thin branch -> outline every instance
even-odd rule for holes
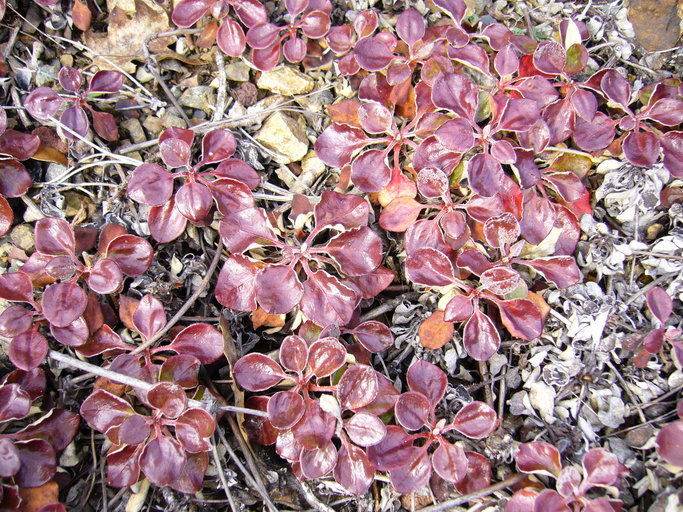
[[[297,481],[307,502],[312,507],[318,512],[334,512],[334,509],[320,501],[311,490],[305,482],[299,482]]]
[[[212,118],[212,122],[219,122],[223,117],[226,106],[227,86],[227,77],[225,67],[225,62],[222,51],[214,50],[214,56],[218,72],[219,85],[217,92],[217,97],[215,109]]]
[[[192,295],[162,329],[151,338],[131,352],[131,355],[135,355],[149,348],[167,333],[193,305],[196,300],[202,295],[208,286],[220,259],[222,251],[223,243],[221,239],[216,250],[212,261],[202,281],[199,286]]]
[[[527,475],[518,473],[502,481],[475,492],[468,494],[421,509],[421,512],[446,512],[455,507],[472,501],[489,495],[493,493],[507,488],[527,478]]]
[[[212,439],[211,444],[212,453],[217,473],[218,473],[221,484],[229,502],[232,512],[238,512],[231,492],[223,470],[219,455],[216,448],[215,442]]]

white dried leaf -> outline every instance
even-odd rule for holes
[[[537,410],[539,414],[545,422],[550,424],[554,423],[556,419],[554,415],[554,402],[556,395],[555,389],[542,382],[535,382],[530,386],[529,395],[529,401],[533,408]]]

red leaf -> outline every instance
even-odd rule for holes
[[[300,421],[291,430],[294,436],[304,449],[309,450],[326,447],[330,442],[335,432],[336,420],[332,415],[323,410],[320,406],[318,401],[310,400],[306,404],[306,409]]]
[[[150,210],[148,218],[149,229],[152,236],[158,243],[167,243],[172,241],[182,235],[185,230],[187,220],[175,207],[175,202],[172,197],[169,201],[162,206],[153,206]]]
[[[145,163],[136,168],[129,181],[127,187],[127,194],[134,200],[140,203],[155,206],[162,206],[171,198],[173,191],[173,177],[167,170],[156,164]]]
[[[265,268],[261,273],[256,276],[256,297],[260,305],[267,313],[274,314],[285,314],[289,312],[301,301],[304,294],[304,288],[299,281],[298,277],[292,268],[282,265],[272,265]]]
[[[175,197],[176,203],[176,207],[181,214],[193,222],[199,222],[206,218],[213,203],[211,194],[208,188],[202,184],[194,182],[187,182],[176,193]]]
[[[186,451],[194,453],[210,450],[210,445],[207,439],[212,436],[215,430],[215,419],[210,413],[203,409],[195,408],[185,410],[175,423],[176,435],[178,440]]]
[[[15,419],[21,419],[28,415],[31,405],[31,398],[27,392],[22,389],[18,384],[5,384],[0,387],[0,423]],[[1,475],[5,477],[10,475]]]
[[[302,372],[305,368],[308,362],[309,350],[305,340],[299,336],[295,335],[290,335],[285,338],[281,344],[279,353],[280,361],[283,367],[291,371]]]
[[[228,130],[214,130],[207,133],[202,140],[202,157],[201,164],[206,164],[220,162],[232,156],[236,148],[236,143],[234,135]]]
[[[93,128],[98,135],[106,140],[111,142],[119,140],[118,127],[115,117],[112,114],[93,110],[92,109],[91,114],[93,118]]]
[[[377,416],[366,413],[358,413],[353,416],[344,422],[344,427],[352,442],[363,447],[371,446],[380,442],[385,436],[387,429],[383,422]]]
[[[165,311],[163,305],[160,300],[150,294],[143,296],[133,314],[132,319],[134,325],[138,332],[147,340],[151,338],[161,330],[166,324],[167,320]]]
[[[100,432],[105,433],[111,428],[119,426],[126,418],[136,413],[128,402],[102,389],[98,389],[88,396],[81,405],[80,410],[81,415],[86,422]]]
[[[587,488],[591,486],[617,486],[624,475],[628,474],[628,470],[620,463],[615,455],[604,449],[600,448],[596,448],[588,451],[583,458],[582,463],[585,474],[583,485]]]
[[[470,121],[464,118],[459,118],[448,121],[442,125],[435,131],[434,135],[439,142],[447,149],[459,153],[465,153],[475,145],[474,133]]]
[[[330,375],[343,366],[346,356],[346,350],[340,342],[333,338],[323,338],[313,343],[309,348],[308,365],[311,372],[318,378],[323,378]]]
[[[481,274],[480,279],[481,287],[489,291],[494,294],[503,296],[508,294],[515,290],[522,282],[520,275],[509,267],[500,266],[502,267],[494,267],[487,269]]]
[[[0,298],[8,301],[17,302],[33,302],[33,286],[28,275],[21,271],[16,272],[0,274]]]
[[[500,345],[500,336],[493,323],[489,317],[483,314],[476,308],[473,315],[469,318],[464,327],[463,338],[464,345],[467,353],[477,361],[487,361],[492,355],[496,353]]]
[[[550,75],[557,75],[562,74],[566,60],[566,53],[564,47],[556,42],[550,41],[539,44],[533,55],[533,62],[536,68],[543,73]]]
[[[542,442],[521,443],[515,457],[519,471],[527,473],[541,474],[557,478],[562,470],[562,466],[559,452],[552,444]]]
[[[34,156],[41,144],[40,138],[36,135],[28,134],[9,129],[0,135],[0,154],[4,154],[9,155],[19,160],[26,160]],[[4,172],[13,174],[13,176],[2,176],[2,188],[7,190],[15,194],[4,194],[10,197],[15,197],[24,193],[31,185],[31,181],[23,166],[14,160],[2,160]],[[16,193],[20,190],[24,190],[24,192]],[[15,183],[14,179],[19,179]]]
[[[384,230],[396,232],[402,232],[407,230],[410,225],[414,223],[422,210],[423,206],[412,198],[403,196],[395,199],[382,210],[379,221],[380,225]]]
[[[88,285],[90,289],[96,293],[103,294],[107,294],[115,292],[121,286],[123,279],[123,275],[119,266],[112,259],[104,259],[97,261],[92,268],[88,280]]]
[[[47,87],[40,87],[33,90],[26,98],[24,102],[24,106],[31,115],[37,119],[41,120],[45,120],[52,116],[55,116],[61,107],[64,100],[51,89]]]
[[[436,407],[443,397],[445,393],[447,385],[447,378],[443,371],[433,364],[424,360],[418,360],[408,369],[407,376],[408,385],[411,391],[415,391],[427,397],[432,408]]]
[[[683,467],[683,453],[680,448],[683,443],[683,420],[677,420],[663,427],[658,434],[656,438],[657,453],[666,461],[674,466]]]
[[[253,311],[257,308],[256,295],[257,284],[256,279],[261,269],[259,265],[245,257],[238,255],[232,255],[225,263],[219,274],[214,294],[219,303],[231,309],[239,311]]]
[[[334,191],[323,191],[320,202],[314,206],[314,213],[317,227],[325,225],[333,225],[340,224],[346,228],[350,229],[367,225],[368,221],[370,208],[366,200],[362,197],[355,195],[342,194]]]
[[[462,494],[467,494],[475,492],[489,486],[491,482],[491,467],[486,457],[471,451],[464,451],[468,461],[468,465],[467,472],[464,478],[455,484],[456,490]]]
[[[337,387],[336,394],[340,407],[344,410],[354,410],[358,412],[359,409],[369,405],[373,402],[378,395],[380,387],[379,379],[377,372],[370,367],[365,365],[357,364],[350,367],[345,371],[340,380]]]
[[[496,301],[496,303],[499,308],[502,323],[513,336],[529,341],[537,338],[542,334],[543,320],[541,313],[538,308],[532,301],[525,299],[510,299],[512,300]]]
[[[304,400],[299,393],[291,391],[281,391],[274,394],[269,400],[267,406],[268,417],[271,423],[275,428],[283,430],[291,428],[300,420],[305,410]]]
[[[90,125],[84,109],[79,106],[73,106],[66,109],[62,114],[60,118],[61,123],[71,130],[71,132],[64,130],[64,136],[71,141],[77,141],[79,136],[84,139],[88,134]]]
[[[600,88],[608,98],[622,106],[626,110],[630,102],[631,88],[629,83],[619,72],[614,69],[607,69],[604,73],[600,81]]]
[[[308,279],[303,283],[303,293],[300,304],[301,310],[306,317],[318,325],[323,326],[333,325],[344,326],[350,321],[357,303],[358,299],[353,289],[343,284],[336,278],[323,271],[317,271],[308,275]]]
[[[395,491],[404,494],[408,494],[414,492],[428,484],[432,471],[431,462],[426,449],[420,448],[414,450],[402,467],[390,471],[390,479]]]
[[[16,336],[27,330],[32,326],[34,313],[21,306],[14,305],[7,308],[0,315],[0,335],[11,338]]]
[[[378,471],[387,471],[397,469],[405,465],[416,449],[413,445],[413,436],[406,433],[402,427],[391,425],[387,427],[387,433],[381,442],[367,448],[367,455],[370,462]]]
[[[111,70],[107,70],[103,71],[99,71],[93,75],[87,92],[112,93],[118,92],[123,84],[123,76],[120,72]]]
[[[73,231],[67,222],[63,219],[49,218],[44,218],[37,221],[35,228],[35,240],[36,250],[41,253],[54,256],[61,255],[73,255],[75,247],[75,239]]]
[[[502,183],[504,175],[500,162],[490,155],[485,153],[478,153],[471,158],[468,162],[467,169],[467,175],[470,187],[474,192],[482,196],[487,197],[495,195],[502,187]]]
[[[223,356],[223,338],[221,333],[214,327],[205,323],[196,323],[185,328],[178,334],[170,345],[162,347],[165,350],[171,350],[179,354],[184,354],[194,356],[203,364],[209,364],[217,360]]]
[[[389,47],[377,36],[363,38],[357,42],[354,50],[354,54],[360,66],[367,71],[379,71],[385,68],[390,64],[394,57],[393,53]]]
[[[516,263],[529,266],[543,275],[546,280],[551,282],[561,289],[571,286],[579,282],[581,278],[581,274],[573,257],[569,256],[558,256],[554,257],[540,258],[532,260],[512,260]]]
[[[478,94],[476,86],[468,79],[464,75],[451,73],[447,73],[440,76],[434,83],[432,90],[432,101],[436,107],[449,110],[460,116],[472,121],[476,113],[478,102]]]
[[[14,481],[18,486],[23,488],[30,487],[38,487],[46,483],[54,476],[56,469],[55,451],[49,443],[41,439],[34,439],[32,440],[15,442],[14,446],[18,453],[20,461],[20,467],[18,472],[14,476]]]
[[[176,5],[173,11],[172,20],[174,24],[180,27],[189,27],[195,23],[205,15],[214,2],[211,0],[183,0]]]
[[[671,298],[665,290],[658,286],[654,286],[647,294],[647,303],[648,307],[654,316],[663,324],[664,324],[673,311],[673,302]]]
[[[406,259],[406,273],[408,277],[413,283],[427,286],[446,286],[455,282],[455,276],[452,262],[442,253],[434,249],[429,248],[425,248],[417,251]]]
[[[233,370],[233,375],[238,385],[249,391],[263,391],[272,387],[279,383],[286,376],[279,364],[262,354],[253,353],[240,358],[235,364]]]
[[[111,260],[116,263],[123,273],[130,276],[135,276],[142,275],[149,267],[153,261],[154,251],[151,245],[145,240],[137,236],[125,234],[115,238],[107,245],[105,253],[107,259]]]
[[[170,382],[177,384],[185,389],[189,389],[197,387],[198,383],[198,375],[200,367],[202,363],[198,358],[193,355],[187,354],[178,354],[168,358],[161,366],[159,373],[159,380]],[[170,347],[161,347],[165,350]]]
[[[140,477],[140,473],[139,458],[143,445],[136,446],[120,445],[114,445],[107,455],[107,481],[109,485],[116,487],[127,487],[137,482]]]
[[[159,410],[167,417],[173,419],[177,418],[185,409],[187,401],[187,397],[184,391],[179,385],[169,382],[161,382],[153,386],[147,393],[147,400],[151,406]]]
[[[164,436],[158,437],[147,444],[140,455],[140,467],[144,474],[153,484],[161,487],[169,485],[178,479],[181,475],[183,467],[186,461],[185,452],[177,441]]]
[[[395,405],[395,413],[397,421],[407,430],[414,431],[421,429],[427,422],[431,407],[430,401],[422,393],[411,391],[400,395]]]
[[[497,428],[498,422],[495,411],[486,403],[475,401],[464,406],[456,415],[453,420],[452,425],[457,431],[472,439],[481,439],[487,436]]]
[[[396,25],[396,32],[399,37],[409,45],[413,45],[418,41],[422,39],[425,33],[425,23],[423,17],[413,8],[411,8],[406,10],[398,17]]]
[[[439,442],[439,446],[434,452],[432,456],[432,465],[434,470],[440,477],[449,482],[454,483],[463,479],[467,471],[468,461],[464,451],[459,445],[452,444],[442,438]]]
[[[184,140],[176,138],[169,138],[161,140],[160,137],[159,148],[160,154],[164,162],[169,168],[184,167],[188,166],[190,161],[191,153],[190,145]]]
[[[65,345],[73,347],[79,347],[85,344],[88,338],[89,332],[87,325],[83,318],[84,317],[79,317],[66,327],[58,327],[53,324],[50,324],[50,332],[57,341]]]
[[[87,5],[80,0],[75,0],[71,12],[71,16],[75,26],[80,30],[84,32],[89,30],[91,24],[92,18],[92,14]]]
[[[367,492],[374,479],[375,471],[368,458],[363,450],[349,443],[344,443],[341,448],[337,456],[337,464],[334,469],[334,477],[336,481],[352,494],[359,496]]]
[[[87,305],[87,296],[81,288],[73,282],[65,282],[51,285],[44,290],[42,297],[42,308],[44,316],[50,323],[60,327],[66,327],[83,314]]]

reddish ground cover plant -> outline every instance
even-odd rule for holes
[[[448,382],[445,373],[434,365],[426,361],[417,361],[407,372],[408,391],[399,396],[394,407],[397,426],[388,426],[386,436],[378,443],[368,447],[368,459],[378,470],[389,471],[391,482],[396,491],[402,493],[414,492],[426,485],[434,472],[446,481],[455,484],[459,491],[466,493],[490,485],[491,471],[485,458],[473,452],[466,452],[460,445],[452,443],[448,438],[448,432],[457,432],[471,439],[483,439],[497,428],[498,422],[495,411],[484,402],[471,402],[458,411],[450,423],[445,419],[436,419],[435,410],[444,396]],[[431,451],[434,445],[439,445],[435,450]],[[415,444],[418,440],[422,442],[419,446]],[[408,433],[425,430],[424,432]]]
[[[228,55],[238,57],[244,52],[246,44],[244,31],[240,24],[229,17],[230,6],[234,10],[242,24],[249,28],[268,21],[268,16],[265,6],[257,0],[183,0],[175,5],[172,16],[172,21],[179,27],[189,27],[198,22],[201,18],[210,13],[213,19],[205,25],[197,41],[198,46],[204,48],[211,47],[216,42],[221,50]]]
[[[78,414],[59,408],[53,408],[41,417],[18,429],[16,424],[30,415],[32,402],[42,396],[45,391],[46,378],[42,369],[36,369],[30,372],[16,370],[5,377],[4,382],[0,387],[0,425],[2,429],[0,437],[0,505],[3,510],[14,511],[27,510],[20,494],[20,490],[40,487],[53,480],[57,469],[57,454],[66,448],[76,435],[80,422]],[[56,512],[65,510],[61,504],[56,503],[42,506],[39,512]]]
[[[360,66],[355,56],[355,46],[358,41],[373,34],[378,25],[378,17],[376,12],[370,8],[359,13],[351,25],[331,26],[325,39],[328,45],[338,58],[337,63],[339,71],[342,75],[354,75],[360,71]]]
[[[184,493],[197,493],[201,488],[208,463],[209,439],[215,430],[215,418],[204,409],[189,404],[187,393],[192,397],[200,396],[198,375],[201,365],[213,363],[223,355],[222,336],[213,326],[203,323],[197,323],[179,330],[170,344],[149,348],[138,354],[127,353],[137,347],[124,343],[118,335],[106,326],[82,348],[89,354],[117,355],[108,366],[109,370],[152,384],[148,391],[135,389],[135,396],[142,405],[151,410],[151,414],[141,414],[139,407],[134,408],[127,400],[104,389],[95,390],[81,405],[81,415],[92,427],[106,435],[113,444],[107,455],[107,477],[109,484],[115,487],[127,487],[140,480],[143,474],[156,485],[167,486]],[[139,335],[142,342],[148,342],[165,327],[167,320],[163,306],[157,298],[147,294],[138,301],[123,296],[119,313],[124,325]],[[159,355],[166,352],[176,352],[173,356]]]
[[[13,211],[6,199],[20,196],[26,193],[32,184],[31,178],[21,161],[31,158],[36,152],[40,145],[40,140],[36,135],[27,134],[7,128],[7,118],[4,109],[0,109],[0,236],[4,235],[9,231],[14,219]]]
[[[80,71],[72,67],[66,66],[61,68],[58,77],[61,87],[67,91],[67,95],[59,95],[50,88],[46,87],[40,87],[34,90],[25,98],[24,105],[27,111],[36,119],[45,120],[56,115],[63,107],[65,103],[73,105],[64,110],[59,117],[61,123],[81,137],[86,137],[90,129],[90,123],[85,109],[89,110],[93,121],[93,127],[97,135],[108,141],[118,141],[118,127],[115,119],[112,114],[95,110],[90,106],[89,102],[94,101],[99,95],[117,93],[123,85],[123,75],[116,71],[100,71],[94,74],[90,81],[87,89],[83,92],[79,92],[83,84],[83,76]],[[77,140],[77,136],[64,129],[64,136],[68,139],[73,141]]]
[[[673,300],[662,287],[654,286],[647,294],[647,306],[655,321],[656,328],[644,335],[634,335],[624,343],[626,347],[636,352],[633,358],[634,365],[642,368],[646,366],[652,354],[657,354],[663,347],[666,340],[673,346],[675,356],[680,364],[683,364],[683,341],[681,330],[671,326],[666,327],[666,322],[673,312]]]
[[[37,221],[34,234],[36,251],[18,272],[0,275],[0,297],[8,301],[27,303],[33,310],[18,305],[10,306],[0,316],[0,333],[10,338],[9,357],[13,364],[22,370],[31,371],[43,362],[48,350],[48,341],[41,332],[41,326],[47,323],[52,338],[67,346],[78,347],[85,344],[90,336],[96,331],[92,311],[88,310],[89,300],[88,294],[78,285],[79,281],[86,280],[90,291],[106,295],[120,289],[125,275],[134,276],[143,274],[152,262],[153,250],[147,241],[134,235],[128,235],[122,227],[112,224],[106,226],[100,234],[98,251],[91,259],[85,251],[92,247],[96,231],[84,229],[78,231],[78,238],[69,224],[61,219],[45,218]],[[39,301],[34,300],[34,288],[44,287]],[[77,258],[77,253],[84,253],[84,263]]]
[[[192,145],[194,138],[194,131],[177,128],[168,128],[159,136],[159,151],[167,170],[158,164],[146,163],[136,168],[130,179],[127,189],[128,195],[137,202],[151,206],[148,218],[149,228],[153,238],[162,243],[173,241],[184,232],[188,220],[199,225],[209,225],[213,218],[212,208],[214,201],[223,215],[254,206],[251,190],[260,184],[260,177],[253,168],[241,160],[232,157],[237,145],[234,136],[229,130],[213,130],[202,138],[202,157],[196,164],[192,165]],[[174,192],[174,183],[178,177],[185,182],[178,190]],[[199,171],[203,166],[219,164],[207,170]],[[168,170],[178,168],[182,170],[174,172]]]
[[[315,226],[301,242],[295,232],[287,233],[286,242],[280,241],[262,208],[247,208],[228,215],[220,222],[220,234],[225,246],[232,254],[221,270],[215,290],[217,300],[226,307],[240,311],[254,311],[259,306],[269,314],[287,314],[297,306],[307,318],[323,328],[330,325],[344,326],[349,322],[360,299],[374,297],[393,281],[393,273],[382,267],[382,243],[377,234],[367,226],[370,209],[366,200],[362,197],[326,191],[312,210]],[[275,249],[264,258],[252,259],[245,255],[254,242]],[[311,212],[308,204],[306,214]]]
[[[546,476],[556,479],[556,490],[546,489],[541,492],[528,488],[517,491],[508,502],[505,509],[506,512],[569,512],[573,511],[596,512],[619,512],[623,505],[622,501],[601,497],[594,498],[588,492],[596,488],[616,488],[628,473],[627,469],[620,463],[615,455],[602,448],[591,449],[584,454],[582,462],[583,474],[574,466],[562,467],[559,451],[552,445],[540,441],[521,444],[515,457],[520,472]]]
[[[683,443],[683,400],[680,400],[677,407],[678,420],[666,425],[661,429],[656,438],[656,444],[657,452],[665,461],[674,466],[679,468],[683,467],[683,454],[680,448]]]
[[[298,63],[303,61],[307,53],[307,44],[300,34],[309,40],[321,39],[327,34],[330,28],[330,14],[332,10],[332,6],[329,0],[286,0],[285,4],[290,20],[286,26],[278,26],[266,21],[250,26],[246,36],[246,43],[252,48],[251,57],[252,62],[259,69],[266,71],[272,69],[279,63],[281,52],[289,63]]]
[[[292,390],[280,391],[269,397],[260,395],[249,398],[248,405],[268,412],[268,418],[248,416],[245,426],[252,440],[267,445],[275,444],[278,455],[292,462],[297,475],[307,479],[318,478],[333,472],[335,480],[353,494],[364,494],[374,480],[375,469],[369,461],[364,449],[381,441],[387,429],[378,417],[392,408],[397,394],[387,379],[367,365],[355,364],[347,366],[336,384],[335,374],[347,364],[347,349],[334,337],[323,337],[310,343],[300,336],[290,335],[282,343],[279,353],[280,364],[262,354],[254,353],[244,356],[235,363],[233,372],[236,382],[244,389],[254,392],[266,391],[286,379],[294,382]],[[335,436],[341,443],[341,449],[337,449],[332,440]]]

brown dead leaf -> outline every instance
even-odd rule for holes
[[[106,33],[98,33],[91,30],[84,34],[84,41],[94,53],[92,63],[100,69],[117,69],[107,62],[105,58],[111,61],[129,73],[135,73],[136,67],[132,60],[145,61],[144,47],[149,39],[149,48],[151,52],[161,51],[173,41],[174,37],[155,38],[156,34],[166,31],[170,28],[168,15],[163,9],[143,0],[135,0],[135,13],[129,16],[122,8],[115,6],[108,17],[108,29]]]
[[[74,24],[79,30],[86,31],[90,29],[92,18],[92,14],[90,10],[85,3],[80,0],[75,0],[73,5],[71,14]]]
[[[452,339],[454,332],[454,327],[453,323],[444,321],[444,311],[437,310],[428,317],[420,326],[418,332],[421,344],[426,348],[434,350],[438,349],[444,346],[448,341]]]
[[[285,315],[281,315],[269,314],[264,311],[260,306],[252,314],[252,320],[253,328],[256,329],[263,326],[272,327],[280,327],[284,326],[285,322]]]
[[[51,147],[43,145],[40,145],[38,149],[31,158],[39,161],[57,163],[66,166],[68,162],[66,156],[62,153]]]
[[[631,0],[628,17],[634,28],[638,42],[649,51],[665,50],[674,47],[681,35],[680,19],[678,12],[679,4],[683,5],[679,0]]]
[[[51,481],[41,486],[33,488],[20,488],[19,493],[22,501],[21,504],[21,510],[24,512],[36,512],[41,508],[46,505],[57,503],[59,502],[59,488],[57,482]]]

